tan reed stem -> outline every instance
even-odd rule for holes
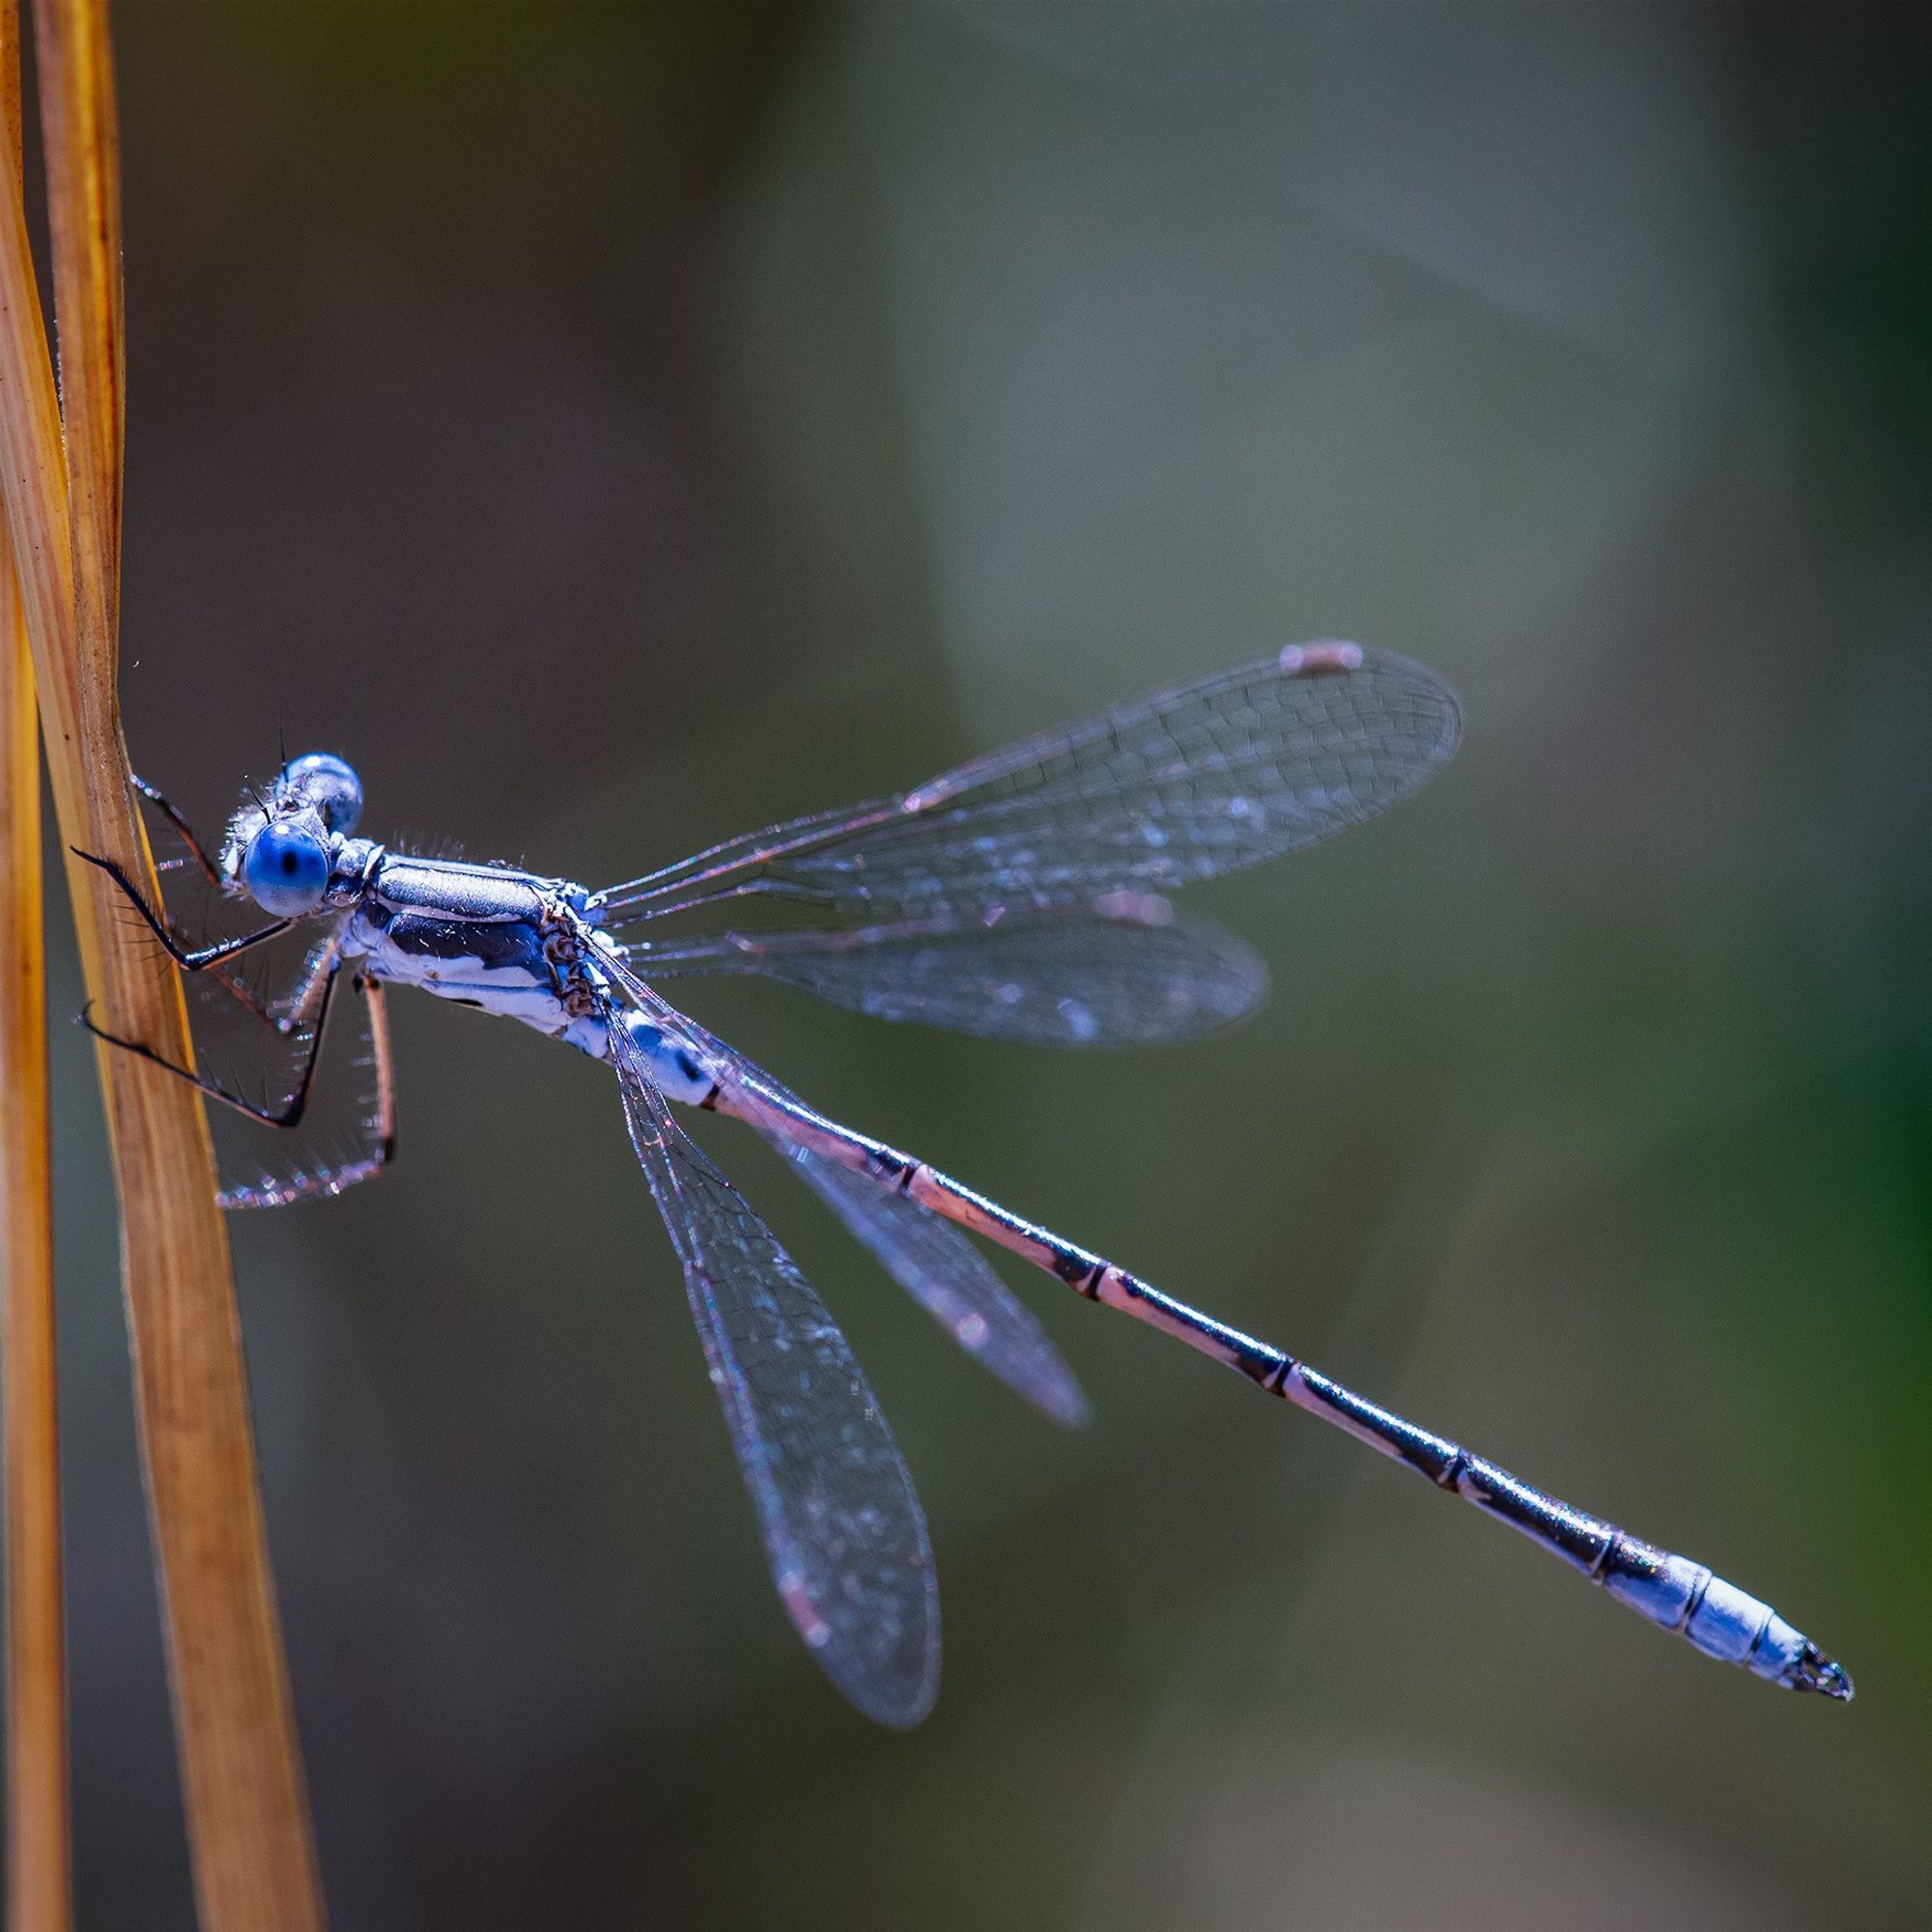
[[[0,1290],[6,1297],[0,1326],[0,1387],[4,1387],[7,1690],[7,1923],[12,1932],[69,1932],[72,1922],[71,1864],[51,1197],[39,744],[32,661],[10,538],[0,529]],[[0,119],[4,119],[4,155],[18,175],[22,145],[18,17],[11,0],[0,8]]]
[[[262,1520],[226,1232],[214,1201],[212,1149],[200,1099],[188,1086],[128,1055],[103,1050],[99,1058],[121,1209],[124,1279],[140,1434],[162,1595],[187,1817],[201,1922],[211,1932],[308,1932],[324,1921]],[[54,798],[64,843],[114,860],[158,896],[145,832],[130,801],[116,694],[124,370],[118,160],[112,71],[104,0],[35,0],[63,393],[55,397],[17,172],[0,204],[0,487],[17,557]],[[134,940],[103,874],[70,858],[67,868],[88,991],[104,1024],[188,1065],[185,1010],[177,975],[156,948]]]

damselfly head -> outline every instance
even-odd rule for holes
[[[309,806],[319,812],[327,831],[347,836],[355,832],[363,808],[363,792],[358,776],[343,758],[327,753],[308,753],[287,763],[276,782],[275,799],[279,807]]]
[[[327,892],[336,854],[360,818],[363,791],[355,770],[334,754],[315,752],[287,762],[266,794],[252,789],[229,822],[218,865],[229,893],[247,896],[275,918],[298,918],[317,908]]]
[[[330,842],[309,810],[294,816],[270,818],[252,838],[241,862],[241,878],[243,888],[262,909],[276,918],[297,918],[317,908],[327,890],[332,867]]]

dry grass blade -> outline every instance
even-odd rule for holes
[[[51,1205],[39,756],[33,671],[11,544],[0,530],[0,1267],[4,1267],[5,1313],[0,1337],[5,1410],[8,1854],[7,1922],[16,1932],[68,1932],[72,1916]],[[17,43],[11,8],[0,23],[6,42],[1,80],[15,169],[20,148]]]
[[[123,1053],[100,1057],[122,1214],[124,1271],[141,1436],[164,1603],[193,1863],[203,1924],[213,1932],[319,1928],[323,1917],[266,1549],[225,1229],[215,1205],[208,1126],[193,1090]],[[112,858],[154,890],[153,862],[128,789],[115,685],[123,408],[119,197],[111,60],[102,0],[43,0],[36,9],[64,394],[55,399],[16,170],[0,205],[0,480],[21,578],[50,773],[64,843]],[[103,876],[71,860],[68,871],[89,993],[111,1027],[184,1062],[189,1052],[181,985],[155,948],[127,943]]]
[[[70,1932],[72,1915],[44,967],[39,752],[32,663],[11,543],[0,530],[0,1266],[4,1266],[5,1321],[0,1327],[0,1378],[5,1404],[8,1925],[15,1932]],[[0,154],[19,173],[21,147],[18,20],[12,4],[0,8],[0,107],[5,138]]]
[[[0,1153],[0,1266],[4,1266],[4,1356],[6,1534],[8,1923],[16,1932],[67,1932],[72,1918],[46,1042],[40,848],[39,753],[32,668],[10,548],[0,535],[0,1107],[5,1107]]]

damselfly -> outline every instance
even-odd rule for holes
[[[1031,1261],[1085,1296],[1168,1333],[1522,1531],[1654,1623],[1778,1685],[1849,1698],[1847,1674],[1768,1606],[1691,1561],[1636,1540],[999,1206],[918,1158],[832,1122],[664,999],[662,981],[704,974],[760,974],[858,1011],[1004,1039],[1084,1047],[1179,1040],[1242,1017],[1265,997],[1265,970],[1247,946],[1213,926],[1173,920],[1167,893],[1310,844],[1394,804],[1452,753],[1461,726],[1455,695],[1427,668],[1350,643],[1299,645],[978,759],[901,795],[769,828],[602,892],[512,868],[410,856],[356,835],[363,790],[352,768],[329,753],[297,757],[235,813],[213,859],[159,793],[139,781],[213,885],[269,916],[257,930],[191,949],[118,868],[100,861],[181,968],[203,974],[299,1054],[298,1072],[279,1104],[259,1103],[99,1027],[96,1031],[270,1126],[301,1119],[340,980],[362,1003],[378,1089],[366,1143],[341,1163],[231,1187],[224,1205],[261,1208],[336,1192],[380,1171],[394,1150],[394,1101],[383,995],[395,982],[518,1019],[613,1066],[632,1143],[669,1234],[783,1606],[832,1682],[865,1713],[893,1726],[918,1722],[935,1697],[939,1643],[934,1568],[925,1524],[907,1469],[845,1340],[782,1246],[672,1115],[672,1102],[734,1116],[769,1140],[895,1277],[978,1359],[1053,1418],[1079,1421],[1084,1397],[1041,1327],[958,1228]],[[743,899],[813,908],[821,921],[664,939],[657,921]],[[295,928],[312,939],[302,973],[282,998],[263,1001],[228,969],[238,956]]]

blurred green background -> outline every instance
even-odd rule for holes
[[[1177,1349],[1014,1270],[1096,1402],[1091,1433],[1057,1434],[952,1350],[747,1134],[705,1134],[848,1324],[929,1509],[950,1644],[939,1710],[916,1735],[873,1731],[824,1685],[777,1609],[667,1248],[603,1071],[519,1029],[399,998],[403,1164],[339,1203],[233,1224],[273,1545],[325,1873],[338,1927],[1905,1927],[1932,1916],[1932,1669],[1925,1662],[1932,1171],[1926,847],[1932,825],[1932,156],[1923,10],[1573,6],[191,7],[121,9],[129,334],[125,709],[136,765],[211,824],[286,736],[355,758],[376,836],[439,838],[601,883],[773,818],[903,785],[1010,735],[1299,638],[1351,636],[1423,658],[1463,694],[1465,748],[1427,794],[1373,828],[1196,898],[1261,946],[1277,977],[1269,1012],[1206,1048],[1100,1059],[1021,1052],[867,1023],[760,986],[694,992],[692,1007],[808,1095],[1523,1472],[1767,1595],[1856,1674],[1849,1710],[1782,1695],[1647,1630],[1527,1546]],[[55,1026],[79,1894],[86,1926],[178,1929],[192,1918],[129,1401],[108,1180],[89,1054]]]

